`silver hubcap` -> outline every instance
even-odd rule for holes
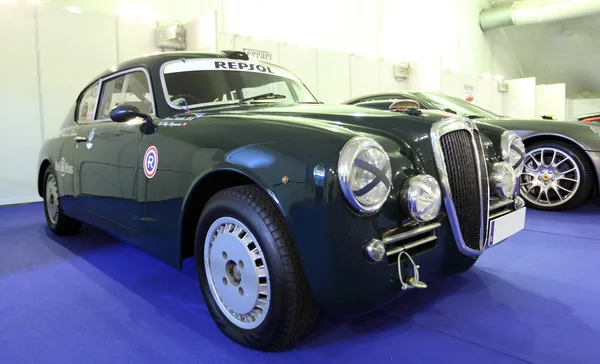
[[[521,177],[521,194],[523,198],[536,205],[549,207],[564,204],[574,196],[580,185],[581,176],[580,171],[575,161],[569,156],[560,150],[552,148],[538,148],[527,153],[525,163],[525,168]]]
[[[212,294],[222,312],[232,323],[241,328],[250,329],[258,327],[264,320],[268,312],[270,301],[270,283],[268,271],[263,254],[255,238],[247,227],[236,219],[229,217],[223,217],[216,220],[210,227],[206,236],[204,249],[205,271]]]
[[[58,216],[59,206],[57,185],[55,179],[53,175],[49,175],[46,182],[46,190],[45,199],[46,209],[50,220],[53,224],[57,224]]]

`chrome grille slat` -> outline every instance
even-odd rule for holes
[[[483,149],[478,130],[474,122],[467,118],[459,116],[445,119],[433,125],[431,133],[431,138],[435,160],[444,195],[444,202],[455,240],[459,249],[463,254],[471,256],[479,256],[486,245],[489,215],[489,192],[487,170]]]

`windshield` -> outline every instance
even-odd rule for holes
[[[242,101],[255,102],[304,103],[319,103],[302,82],[295,76],[286,70],[271,65],[257,62],[223,59],[185,59],[166,64],[163,71],[163,79],[167,100],[173,107],[179,108],[186,105],[190,108],[214,105],[224,103],[234,103]],[[263,97],[268,94],[276,97]]]
[[[442,94],[434,93],[416,93],[416,94],[435,106],[437,109],[454,113],[465,116],[487,118],[499,118],[500,116],[464,100],[454,97]]]

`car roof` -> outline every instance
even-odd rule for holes
[[[244,53],[237,51],[209,52],[181,51],[174,51],[172,52],[165,52],[155,53],[131,59],[120,63],[104,71],[94,78],[94,79],[90,84],[101,78],[104,78],[124,70],[139,67],[143,67],[152,71],[160,68],[163,63],[173,60],[182,59],[207,58],[219,58],[226,59],[245,60],[231,56],[231,53]],[[263,60],[250,58],[251,62],[258,62],[263,64],[270,65],[290,71],[277,64]]]

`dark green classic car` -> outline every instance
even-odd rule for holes
[[[237,342],[255,349],[273,351],[286,349],[310,331],[320,308],[334,316],[346,317],[364,313],[396,299],[404,290],[427,287],[426,283],[440,276],[465,271],[486,250],[523,228],[525,215],[524,200],[515,196],[524,153],[519,137],[498,127],[480,124],[463,117],[442,118],[438,115],[411,111],[391,113],[352,106],[327,106],[320,103],[294,74],[276,65],[252,59],[242,52],[228,51],[220,53],[164,53],[125,62],[96,77],[78,96],[57,134],[45,142],[40,152],[38,184],[50,230],[60,235],[75,234],[84,222],[98,227],[120,240],[137,246],[179,269],[185,258],[194,256],[200,286],[210,313],[222,332]]]

